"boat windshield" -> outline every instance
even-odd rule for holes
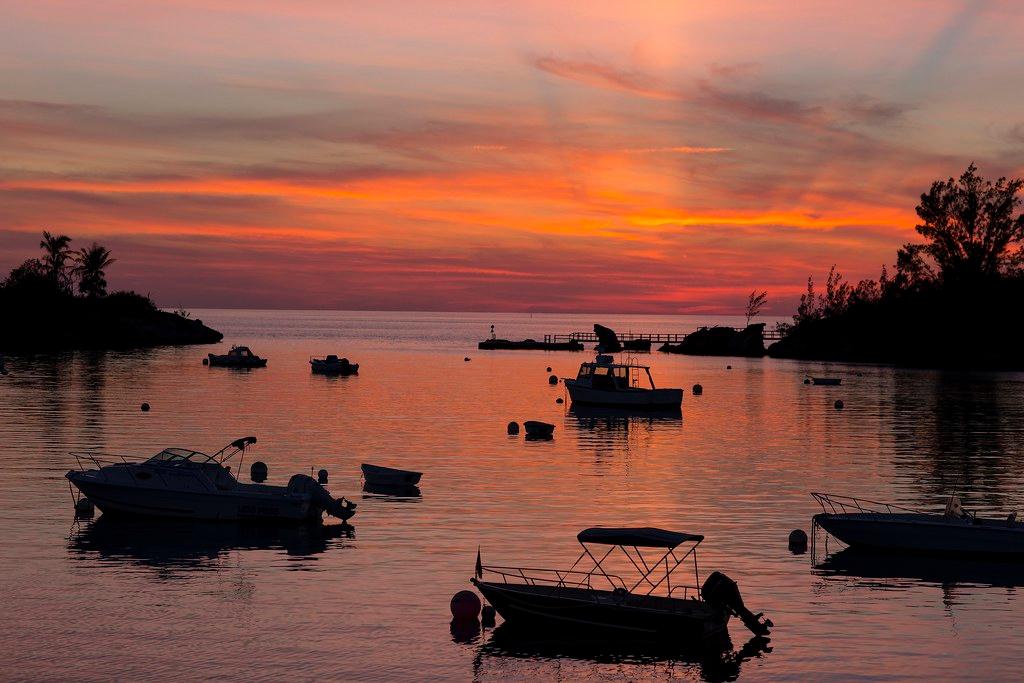
[[[187,449],[179,448],[167,448],[150,458],[147,462],[157,462],[176,463],[185,461],[203,463],[213,460],[213,458],[203,453]]]

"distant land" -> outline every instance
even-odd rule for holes
[[[0,284],[0,351],[25,352],[76,349],[121,349],[167,345],[219,343],[224,336],[183,311],[175,313],[159,310],[150,298],[133,292],[106,293],[105,270],[116,261],[107,249],[94,243],[75,252],[70,249],[71,237],[44,232],[40,245],[44,252],[43,258],[28,260],[12,270]]]

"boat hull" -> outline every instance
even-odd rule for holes
[[[361,470],[367,484],[372,486],[393,487],[412,487],[417,485],[422,477],[422,473],[365,464],[361,464]]]
[[[967,520],[948,518],[942,515],[861,513],[838,514],[820,513],[814,516],[814,522],[832,535],[851,547],[879,551],[930,554],[980,556],[1003,556],[1024,559],[1024,525],[988,520],[977,523]]]
[[[312,360],[310,361],[312,373],[316,374],[345,376],[358,374],[359,368],[359,364],[330,363],[324,361]]]
[[[682,389],[665,388],[657,389],[602,390],[584,386],[572,379],[565,379],[564,383],[568,391],[571,401],[575,404],[598,406],[647,409],[678,409],[681,405],[683,397]]]
[[[311,505],[311,496],[302,494],[270,495],[235,494],[230,492],[207,493],[198,491],[164,490],[160,488],[107,483],[81,475],[86,473],[70,472],[67,478],[105,514],[114,514],[185,519],[242,521],[248,520],[283,521],[301,521],[316,518],[320,516]]]
[[[583,628],[663,638],[700,640],[718,635],[725,631],[729,617],[728,613],[715,609],[700,601],[660,598],[669,609],[650,608],[628,603],[630,598],[616,602],[608,592],[534,585],[492,583],[474,579],[473,582],[492,606],[507,622],[551,628]]]
[[[224,356],[219,356],[212,354],[208,354],[209,366],[214,367],[253,368],[267,366],[267,359],[263,358],[254,358],[245,360],[241,360]]]

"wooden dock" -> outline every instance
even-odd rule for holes
[[[682,333],[648,333],[627,331],[623,333],[616,332],[618,339],[622,342],[636,340],[646,340],[656,344],[662,344],[666,343],[675,344],[681,343],[692,332]],[[573,341],[582,342],[595,342],[599,341],[595,331],[577,331],[563,334],[544,334],[544,343],[561,343]],[[780,340],[783,336],[775,329],[770,329],[766,327],[763,332],[763,338],[766,343]],[[745,328],[738,327],[733,329],[741,333]],[[709,328],[703,327],[693,332]]]

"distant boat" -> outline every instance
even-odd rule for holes
[[[80,469],[68,471],[65,477],[105,514],[118,514],[210,520],[237,520],[319,521],[324,513],[346,520],[354,514],[356,505],[342,498],[336,499],[322,486],[306,474],[293,475],[286,486],[274,486],[261,483],[240,483],[232,474],[227,462],[236,455],[240,455],[238,465],[240,470],[246,448],[257,441],[251,436],[237,439],[212,455],[184,448],[168,448],[143,461],[133,461],[121,456],[106,465],[94,454],[76,454]]]
[[[559,629],[562,633],[576,633],[591,629],[658,638],[685,638],[700,642],[725,631],[730,616],[738,615],[755,634],[766,635],[773,624],[745,607],[735,582],[719,572],[712,572],[701,586],[697,572],[696,551],[704,536],[650,528],[589,528],[576,535],[584,550],[569,569],[545,569],[483,565],[478,555],[476,575],[472,582],[506,622]],[[617,548],[626,555],[639,573],[628,581],[604,569],[603,562]],[[694,566],[694,584],[673,580],[670,576],[684,564]],[[593,551],[587,545],[613,546],[608,550]],[[656,549],[656,555],[645,557],[642,550]],[[676,554],[679,546],[690,548]],[[489,573],[494,579],[483,580]]]
[[[573,403],[612,407],[668,409],[680,409],[684,390],[675,388],[656,388],[648,366],[634,363],[615,363],[609,355],[598,355],[595,361],[582,363],[576,378],[564,378],[564,382]],[[640,375],[645,375],[649,386],[640,386]]]
[[[363,463],[361,469],[365,481],[372,486],[393,487],[412,487],[418,485],[423,473]]]
[[[218,355],[212,353],[208,354],[209,366],[245,368],[265,367],[267,364],[267,359],[254,355],[247,346],[233,346],[227,354]]]
[[[837,386],[841,384],[842,380],[841,378],[827,377],[811,377],[812,385],[833,386]]]
[[[478,343],[478,349],[483,350],[534,350],[557,351],[582,351],[585,347],[581,342],[574,340],[563,342],[542,342],[531,339],[527,339],[519,341],[491,338]]]
[[[811,493],[824,511],[812,517],[814,523],[841,541],[852,547],[869,550],[912,553],[925,553],[972,556],[1011,556],[1024,560],[1024,525],[1013,513],[1005,519],[985,519],[964,510],[957,496],[951,496],[943,514],[932,513],[891,504],[832,494]]]
[[[349,375],[358,374],[359,364],[350,363],[347,358],[339,358],[337,355],[331,354],[322,359],[314,358],[310,358],[311,371],[316,374],[337,375]]]

